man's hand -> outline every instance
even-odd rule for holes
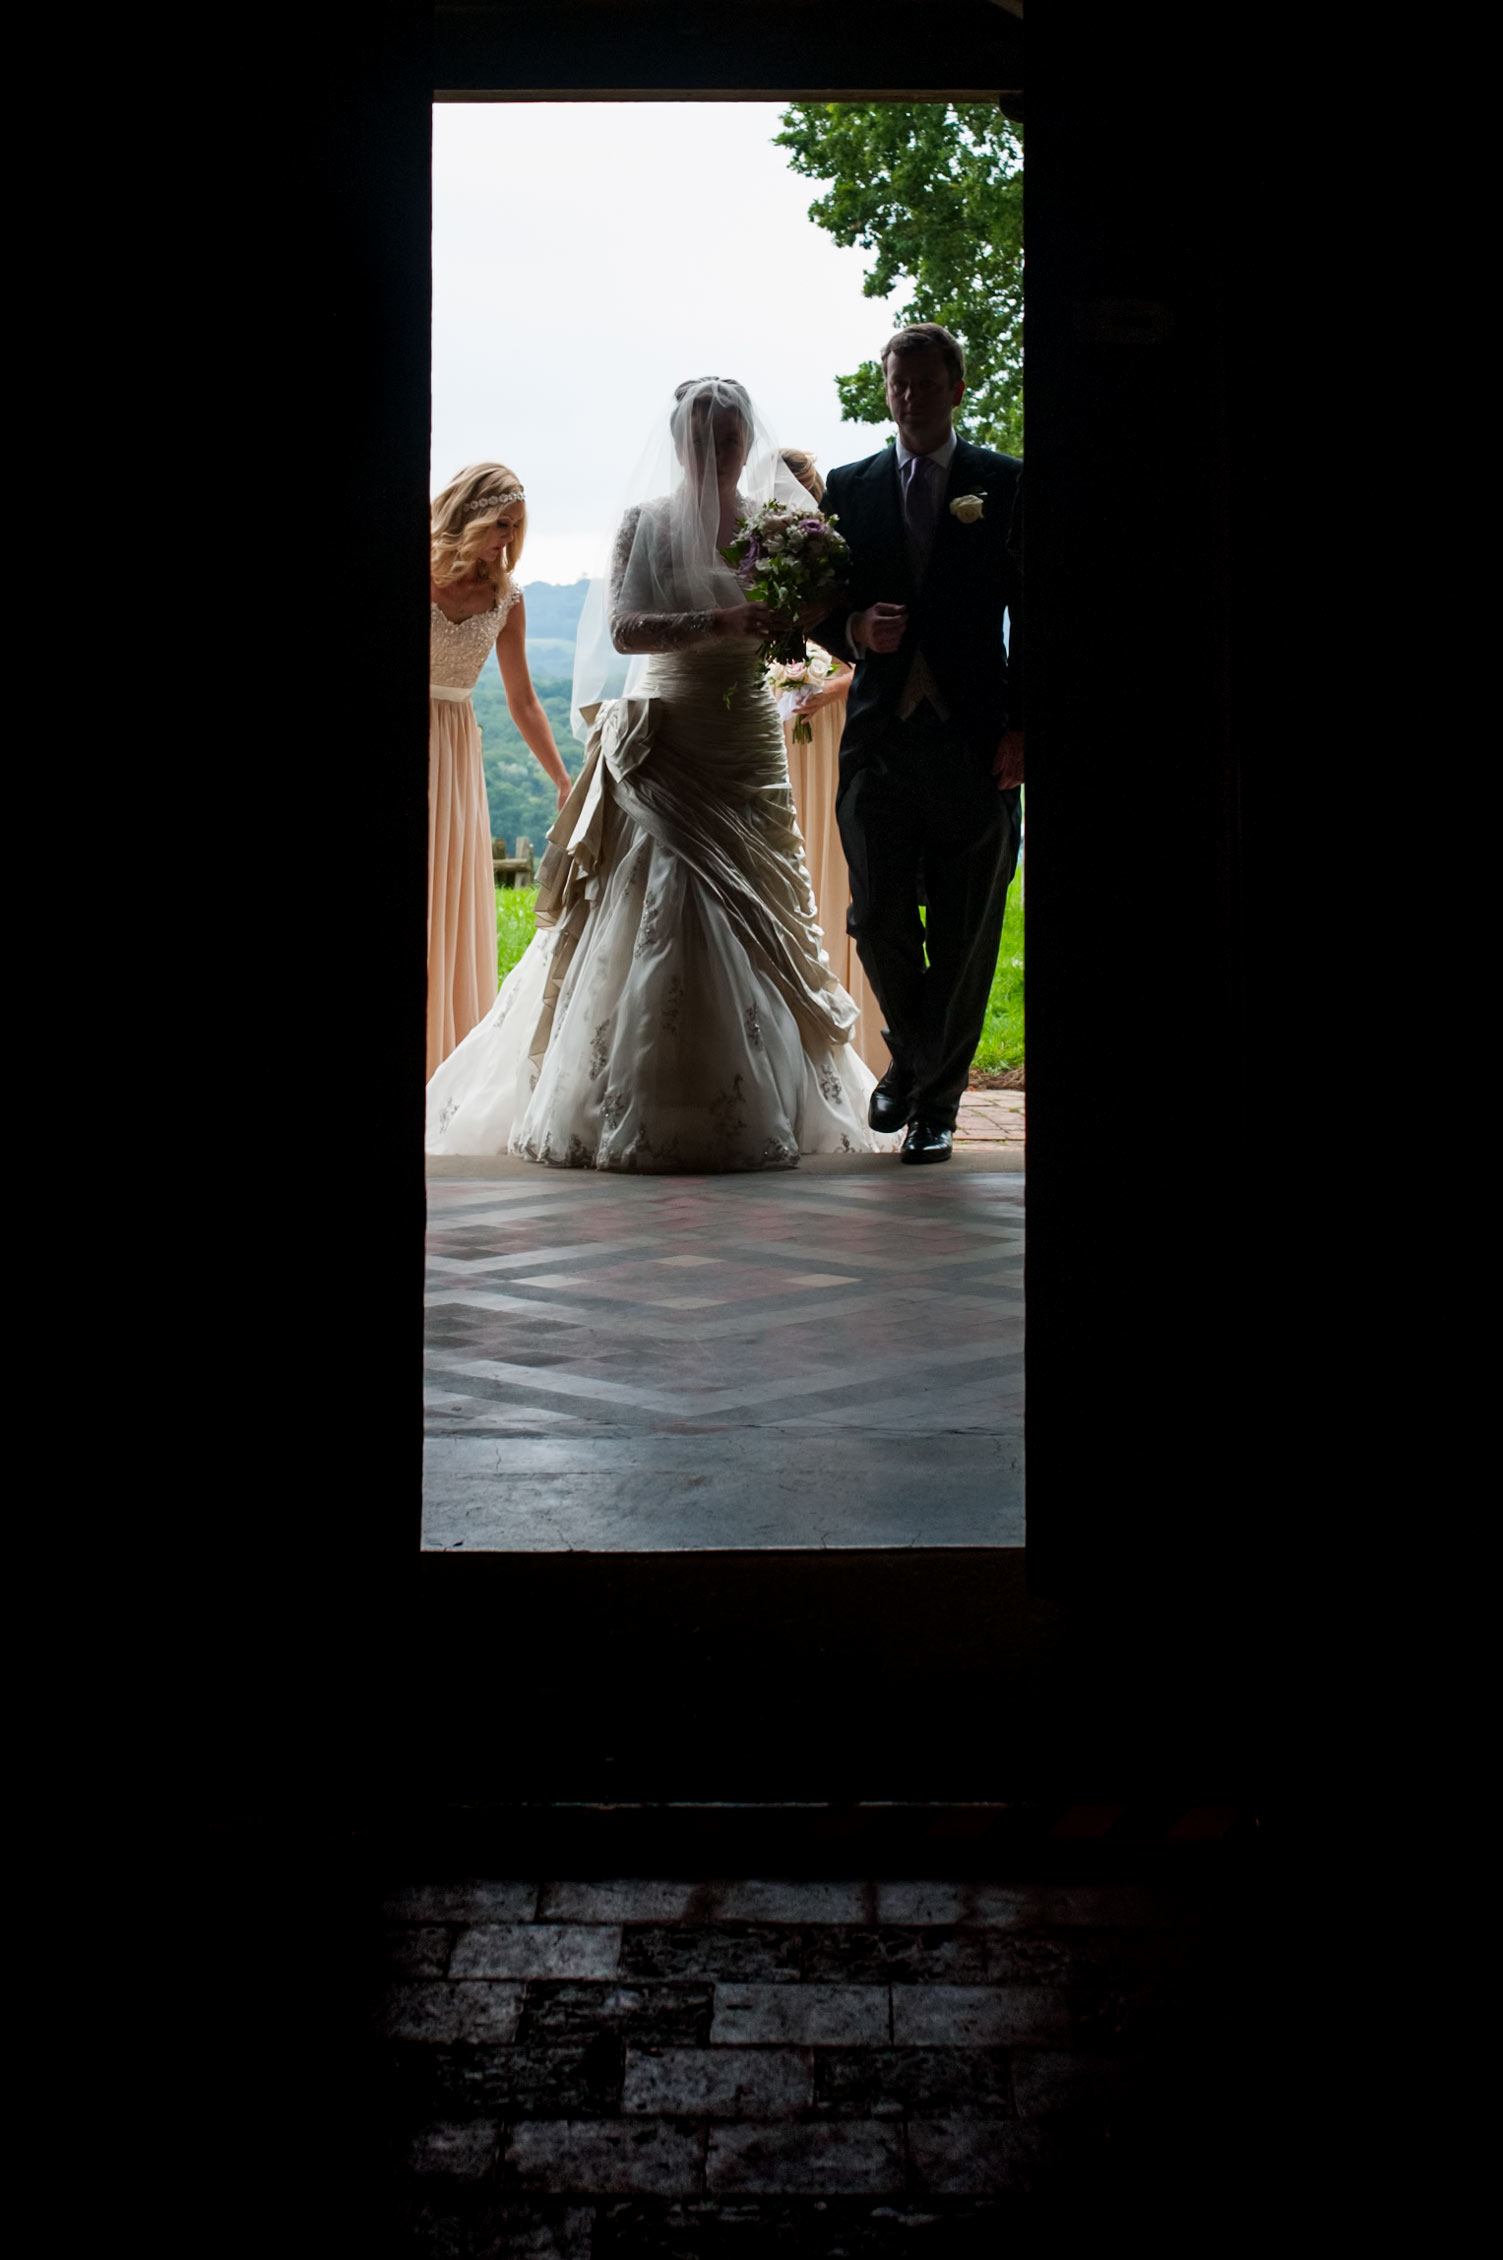
[[[1024,750],[1025,734],[1023,730],[1009,730],[1003,734],[994,757],[993,770],[999,790],[1011,789],[1024,783]]]
[[[905,605],[877,602],[856,616],[852,624],[853,638],[858,645],[875,653],[890,653],[899,647],[907,628],[907,609]]]

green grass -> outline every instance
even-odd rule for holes
[[[1025,1064],[1024,975],[1024,909],[1017,879],[1010,890],[1002,939],[982,1036],[973,1064],[985,1073]],[[522,954],[533,935],[536,889],[496,888],[499,975],[503,980]]]
[[[1025,1064],[1024,961],[1024,910],[1018,878],[1009,890],[1003,933],[983,1031],[973,1062],[974,1068],[987,1073]]]
[[[496,891],[499,978],[503,980],[523,954],[534,934],[534,910],[537,888],[498,887]]]

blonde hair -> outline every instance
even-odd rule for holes
[[[511,576],[520,562],[526,532],[527,516],[525,499],[466,514],[479,499],[520,491],[522,483],[516,474],[503,464],[492,461],[474,464],[459,472],[433,500],[431,507],[430,573],[434,582],[441,587],[466,579],[472,570],[481,581],[495,581],[498,600],[508,593]],[[514,531],[495,568],[478,556],[486,536],[504,510],[515,518]]]
[[[822,503],[824,483],[816,467],[816,459],[811,452],[800,448],[788,448],[781,451],[781,460],[812,496],[817,504]]]

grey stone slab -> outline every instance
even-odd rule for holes
[[[528,1984],[518,2036],[523,2043],[539,2044],[590,2040],[605,2032],[639,2045],[696,2047],[708,2044],[714,2007],[714,1988],[709,1982],[675,1982],[608,1985],[566,1981],[547,1981]]]
[[[997,1268],[999,1257],[1010,1256],[1013,1263],[1022,1264],[1021,1235],[1000,1235],[989,1226],[975,1228],[977,1247],[964,1253],[922,1254],[897,1248],[887,1251],[862,1250],[858,1253],[839,1247],[820,1246],[816,1237],[784,1242],[768,1238],[724,1240],[721,1245],[739,1249],[762,1262],[785,1261],[801,1270],[815,1264],[876,1275],[885,1283],[893,1276],[907,1281],[931,1272],[947,1279],[959,1278],[974,1286],[977,1271],[983,1267]],[[1003,1242],[1019,1241],[1015,1254]],[[1012,1281],[1012,1273],[1005,1273],[1009,1285]]]
[[[376,2030],[388,2038],[433,2042],[509,2043],[516,2033],[522,2007],[523,1989],[519,1984],[407,1981],[390,1985],[379,2003],[374,2020]]]
[[[389,1923],[428,1923],[527,1922],[536,1912],[538,1885],[531,1882],[468,1880],[454,1883],[412,1883],[392,1889],[382,1902],[382,1915]]]
[[[886,1987],[788,1984],[770,1985],[721,1983],[716,1986],[711,2040],[715,2045],[742,2046],[757,2044],[812,2045],[884,2044],[889,2038],[889,2001]]]
[[[441,2177],[464,2182],[478,2182],[487,2179],[495,2167],[500,2145],[500,2127],[495,2121],[475,2120],[462,2123],[435,2123],[421,2130],[411,2141],[404,2161],[408,2172],[421,2176]]]
[[[659,1244],[654,1235],[639,1235],[630,1238],[572,1243],[521,1252],[509,1252],[480,1256],[432,1255],[428,1260],[430,1271],[441,1274],[444,1279],[477,1278],[484,1274],[510,1273],[627,1253]]]
[[[732,1982],[793,1982],[802,1974],[804,1935],[798,1927],[785,1925],[726,1925],[708,1928],[688,1923],[657,1927],[645,1926],[624,1928],[620,1970],[623,1978],[704,1978]]]
[[[878,1919],[882,1924],[951,1926],[956,1925],[1016,1926],[1040,1920],[1043,1894],[1037,1887],[970,1883],[888,1881],[877,1884]]]
[[[430,1352],[427,1363],[438,1372],[479,1379],[489,1379],[520,1389],[643,1407],[675,1418],[712,1417],[757,1406],[874,1387],[911,1386],[916,1376],[981,1367],[1018,1349],[1022,1320],[1001,1313],[987,1338],[930,1350],[846,1360],[814,1372],[790,1373],[727,1390],[704,1387],[667,1388],[612,1380],[604,1375],[580,1374],[558,1365],[545,1371],[502,1359],[468,1358]],[[691,1338],[699,1342],[715,1329],[700,1325]],[[632,1324],[633,1337],[644,1335],[644,1325]],[[480,1308],[484,1298],[467,1297]]]
[[[442,1979],[446,1968],[453,1932],[445,1925],[401,1925],[390,1926],[385,1935],[385,1955],[387,1966],[393,1977]]]
[[[451,1402],[443,1408],[439,1423],[446,1434],[484,1435],[493,1438],[533,1438],[567,1432],[593,1429],[596,1424],[583,1421],[579,1416],[563,1414],[549,1408],[522,1405],[502,1410],[486,1404],[481,1399]]]
[[[538,1923],[521,1925],[485,1924],[461,1932],[450,1959],[451,1976],[482,1978],[607,1978],[615,1975],[620,1953],[620,1926],[550,1925]]]
[[[593,2260],[595,2204],[574,2205],[556,2201],[509,2198],[488,2191],[481,2205],[471,2201],[458,2213],[428,2204],[393,2206],[389,2218],[390,2240],[384,2249],[429,2260]]]
[[[811,2064],[807,2053],[774,2048],[711,2048],[695,2050],[627,2050],[621,2110],[665,2117],[752,2119],[792,2115],[810,2105],[813,2093]]]
[[[997,1934],[981,1928],[943,1930],[891,1927],[866,1928],[830,1924],[808,1932],[802,1975],[806,1982],[855,1984],[950,1985],[990,1985],[998,1980]]]
[[[538,1914],[545,1921],[617,1924],[677,1922],[684,1919],[704,1888],[691,1882],[627,1879],[612,1881],[546,1883],[542,1888]]]
[[[427,1231],[429,1243],[443,1249],[468,1230],[491,1232],[547,1220],[566,1221],[573,1204],[561,1193],[545,1201],[516,1198],[503,1207],[494,1201],[487,1207],[477,1207],[459,1216],[430,1216]]]
[[[927,1197],[916,1185],[910,1194],[901,1189],[914,1184],[914,1174],[890,1152],[804,1155],[795,1170],[706,1178],[635,1176],[627,1172],[554,1170],[515,1156],[426,1155],[424,1172],[431,1186],[443,1186],[462,1181],[507,1186],[535,1185],[539,1178],[613,1197],[660,1198],[661,1187],[710,1184],[718,1190],[745,1186],[754,1200],[769,1182],[803,1188],[812,1179],[825,1180],[819,1190],[828,1190],[828,1180],[857,1180],[843,1188],[854,1194],[881,1190],[916,1202]],[[958,1144],[944,1170],[948,1181],[996,1178],[1019,1182],[1024,1174],[1024,1148]]]
[[[822,2048],[812,2052],[816,2110],[830,2118],[955,2117],[1008,2118],[1015,2116],[1008,2051],[997,2047],[918,2047]]]
[[[1084,1929],[1038,1930],[1019,1927],[992,1933],[994,1952],[992,1983],[1041,1986],[1073,1990],[1093,1983],[1105,1961],[1118,1985],[1136,1968],[1138,1958],[1130,1949],[1138,1942],[1130,1937],[1124,1949],[1121,1934]]]
[[[901,2192],[906,2178],[901,2130],[881,2124],[833,2124],[792,2126],[718,2125],[711,2127],[706,2164],[706,2188],[713,2193],[770,2192],[824,2196],[846,2193],[874,2195]]]
[[[1186,1923],[1187,1905],[1179,1893],[1129,1883],[1055,1886],[1046,1893],[1041,1919],[1050,1925],[1118,1928],[1179,1929]]]
[[[960,2118],[941,2122],[911,2122],[907,2133],[915,2187],[924,2192],[938,2195],[1025,2194],[1035,2190],[1040,2146],[1036,2129],[1013,2123]]]
[[[688,2195],[699,2191],[703,2176],[704,2136],[699,2130],[663,2121],[626,2119],[613,2121],[521,2122],[511,2128],[504,2158],[507,2185],[565,2196],[587,2193],[649,2193],[659,2195]]]
[[[1068,2010],[1064,1997],[1049,1988],[1020,1986],[896,1985],[892,1988],[894,2044],[903,2045],[956,2045],[987,2046],[1045,2042],[1067,2036]]]
[[[1021,1495],[1023,1460],[1022,1392],[1006,1388],[989,1372],[984,1379],[958,1387],[952,1383],[915,1391],[894,1391],[883,1396],[879,1405],[864,1397],[813,1411],[780,1424],[810,1434],[839,1431],[900,1442],[918,1433],[933,1440],[941,1460],[960,1438],[986,1438],[995,1448],[1007,1447],[1004,1480]]]
[[[825,1441],[800,1430],[763,1430],[695,1435],[497,1441],[482,1436],[429,1437],[425,1450],[424,1535],[428,1544],[499,1550],[705,1550],[762,1546],[1021,1545],[1025,1528],[1020,1455],[1014,1442],[994,1434],[873,1436],[874,1412],[867,1405],[852,1436]]]
[[[625,2053],[620,2037],[607,2031],[566,2045],[395,2044],[389,2068],[392,2090],[409,2117],[459,2120],[478,2115],[509,2122],[525,2118],[564,2119],[615,2116],[619,2110]]]
[[[868,1899],[869,1886],[858,1883],[750,1879],[725,1882],[717,1895],[715,1921],[786,1923],[859,1923],[871,1910]]]

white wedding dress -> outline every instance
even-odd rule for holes
[[[431,1154],[514,1155],[554,1166],[632,1171],[733,1171],[793,1168],[802,1154],[863,1151],[897,1144],[868,1130],[865,1111],[875,1078],[849,1042],[858,1010],[832,971],[824,948],[789,785],[783,733],[751,640],[715,637],[705,612],[611,618],[619,649],[652,652],[630,695],[591,707],[586,764],[552,831],[540,875],[537,934],[486,1016],[442,1063],[428,1085],[426,1148]]]

